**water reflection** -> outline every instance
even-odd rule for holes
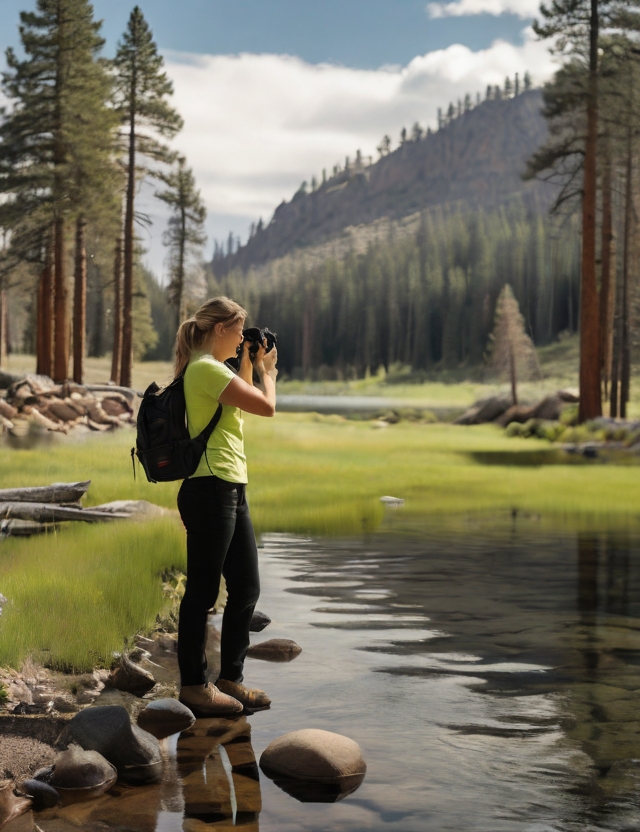
[[[248,661],[247,680],[269,691],[273,709],[248,720],[199,720],[191,730],[167,742],[166,776],[160,786],[118,791],[86,805],[38,816],[42,832],[109,829],[175,832],[243,826],[265,832],[319,832],[326,829],[398,832],[579,832],[640,829],[640,527],[609,531],[567,531],[515,514],[499,522],[481,518],[460,519],[448,527],[403,528],[399,519],[392,530],[357,539],[327,540],[271,535],[261,552],[263,592],[260,605],[273,621],[268,631],[252,638],[293,638],[304,651],[288,665]],[[277,735],[303,728],[319,728],[347,735],[360,744],[367,763],[367,777],[357,791],[334,803],[308,802],[260,774],[255,759]],[[175,674],[175,654],[154,657],[169,679]]]

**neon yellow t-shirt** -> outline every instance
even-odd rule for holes
[[[187,425],[190,436],[194,438],[205,428],[217,409],[219,397],[235,375],[231,369],[208,354],[197,353],[192,356],[187,367],[184,378],[184,388],[187,416]],[[213,474],[229,482],[242,483],[248,482],[243,435],[243,421],[240,409],[232,406],[223,405],[221,417],[209,440],[205,451],[193,477],[209,476]]]

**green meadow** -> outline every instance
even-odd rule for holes
[[[552,448],[546,441],[506,437],[505,432],[491,425],[472,427],[404,422],[383,428],[337,416],[279,413],[272,420],[246,416],[245,430],[250,472],[249,498],[257,534],[272,532],[339,536],[363,533],[390,525],[428,529],[431,523],[462,529],[471,517],[510,516],[515,512],[568,528],[611,528],[637,521],[640,466],[576,462],[569,464],[543,464]],[[152,627],[163,602],[161,575],[167,570],[185,568],[184,532],[176,514],[152,522],[62,527],[57,532],[24,540],[8,538],[0,543],[0,591],[10,599],[0,620],[0,663],[16,667],[29,655],[58,669],[81,671],[110,662],[113,652],[122,649],[125,639]],[[134,481],[129,451],[136,435],[129,429],[110,434],[57,437],[23,450],[0,444],[1,485],[5,487],[87,479],[93,480],[84,504],[89,506],[116,499],[144,499],[174,510],[178,483],[150,484],[139,467]],[[402,498],[406,504],[399,510],[386,509],[379,499],[383,494]]]
[[[533,439],[508,438],[502,430],[492,425],[470,427],[404,422],[381,429],[366,421],[351,421],[338,416],[280,413],[272,420],[245,415],[246,446],[250,469],[249,495],[256,531],[325,534],[348,534],[375,527],[382,518],[381,495],[403,497],[406,515],[432,515],[511,510],[559,514],[629,515],[638,509],[637,490],[640,469],[634,465],[574,464],[536,465],[538,452],[549,452],[549,442]],[[113,433],[82,437],[55,437],[51,442],[22,450],[0,446],[0,465],[3,486],[40,484],[57,481],[92,479],[85,505],[94,505],[116,499],[143,499],[174,509],[178,483],[149,484],[138,466],[134,480],[129,451],[135,436],[131,429]]]

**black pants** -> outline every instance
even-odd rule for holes
[[[207,633],[207,612],[214,606],[219,590],[221,573],[225,577],[228,595],[222,626],[220,678],[236,682],[242,681],[244,661],[249,644],[249,626],[260,591],[257,547],[245,495],[245,486],[226,482],[213,475],[184,480],[178,495],[178,508],[187,532],[187,580],[185,593],[180,606],[178,636],[178,660],[182,686],[198,685],[206,682],[207,662],[205,652]]]

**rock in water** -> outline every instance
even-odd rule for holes
[[[118,776],[115,767],[96,751],[90,750],[84,750],[76,745],[70,745],[68,749],[60,753],[53,764],[51,773],[47,782],[56,790],[65,801],[73,802],[91,799],[104,793],[114,785]]]
[[[289,639],[279,639],[277,638],[254,644],[250,646],[247,655],[252,658],[275,662],[288,662],[294,659],[302,652],[302,648],[294,641]]]
[[[162,699],[153,701],[143,710],[138,714],[138,725],[159,740],[190,728],[195,723],[195,717],[191,710],[176,699]]]
[[[21,790],[30,796],[33,801],[33,809],[37,811],[54,807],[60,802],[60,796],[56,789],[46,782],[34,779],[25,780],[21,785]]]
[[[360,748],[356,742],[344,736],[318,729],[304,729],[283,735],[270,743],[260,757],[260,766],[264,773],[285,791],[303,802],[335,802],[356,790],[365,778],[366,766]]]
[[[119,664],[112,672],[108,678],[107,684],[119,690],[131,693],[141,697],[155,686],[155,680],[151,673],[135,664],[126,656],[122,654]]]
[[[253,614],[250,624],[250,632],[260,632],[264,629],[271,623],[271,619],[265,614],[256,610]]]
[[[160,746],[156,738],[136,725],[132,724],[129,715],[123,706],[97,706],[86,708],[78,713],[69,723],[59,738],[61,744],[77,743],[82,748],[99,752],[115,767],[121,780],[128,783],[155,783],[160,777],[162,765]]]
[[[13,821],[28,812],[32,807],[32,801],[28,798],[16,796],[13,790],[13,783],[9,781],[0,782],[0,829],[9,829]]]

